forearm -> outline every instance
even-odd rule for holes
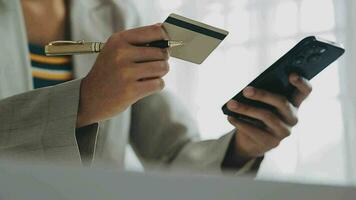
[[[80,80],[76,80],[67,83],[51,87],[31,91],[7,98],[0,101],[0,132],[2,140],[0,147],[1,157],[12,159],[29,159],[55,162],[61,160],[71,162],[80,163],[80,157],[77,143],[75,137],[75,133],[79,95]]]

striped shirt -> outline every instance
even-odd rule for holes
[[[73,79],[73,70],[71,57],[67,56],[53,57],[46,57],[44,51],[44,47],[31,44],[29,44],[30,56],[32,68],[32,72],[34,87],[35,89],[44,87],[51,86],[65,82]]]

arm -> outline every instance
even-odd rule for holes
[[[75,135],[76,127],[80,88],[81,80],[77,80],[51,87],[35,90],[7,98],[0,101],[0,158],[21,161],[29,161],[33,162],[38,161],[66,164],[80,164],[81,158],[79,153]],[[93,129],[90,135],[96,136],[96,129]]]
[[[142,99],[132,106],[132,119],[130,139],[131,144],[139,158],[145,167],[156,167],[158,162],[159,167],[178,168],[189,167],[189,170],[202,170],[206,171],[219,170],[226,153],[227,148],[233,136],[232,132],[216,140],[200,141],[198,130],[193,119],[186,113],[188,113],[173,96],[166,92],[162,92]]]
[[[208,170],[232,169],[236,172],[240,173],[247,172],[256,172],[263,158],[264,153],[278,146],[279,142],[289,135],[291,129],[297,122],[296,110],[311,92],[311,87],[308,81],[295,75],[291,75],[291,83],[298,89],[295,94],[292,103],[281,96],[264,91],[255,89],[255,94],[247,97],[275,106],[281,113],[278,117],[268,111],[241,105],[237,109],[234,107],[229,107],[233,111],[259,119],[265,123],[267,127],[266,130],[255,127],[251,125],[241,123],[233,119],[229,118],[230,122],[237,127],[238,131],[234,130],[230,133],[217,140],[199,141],[198,132],[193,120],[187,114],[183,107],[173,97],[166,93],[162,93],[147,97],[134,104],[132,108],[131,141],[133,147],[141,160],[146,167],[152,164],[159,163],[166,167],[183,167],[195,170],[203,171]]]
[[[56,162],[63,164],[67,162],[79,164],[82,158],[86,161],[91,161],[97,132],[97,123],[117,115],[139,99],[163,89],[163,80],[160,78],[168,72],[168,51],[164,49],[145,47],[137,47],[136,44],[142,44],[152,41],[166,39],[167,37],[159,24],[116,33],[110,37],[103,50],[99,55],[89,74],[83,80],[78,80],[55,86],[32,91],[11,97],[0,101],[0,142],[0,158],[22,160]],[[76,133],[76,127],[81,127]],[[79,139],[77,144],[76,137]]]

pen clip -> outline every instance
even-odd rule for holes
[[[48,45],[59,46],[72,45],[79,44],[83,44],[85,43],[84,40],[79,40],[81,41],[54,41],[49,43]]]

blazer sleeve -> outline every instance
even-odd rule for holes
[[[76,125],[81,79],[50,87],[34,90],[4,99],[0,100],[0,158],[18,161],[40,162],[76,165],[81,165],[81,158],[75,134],[76,132]],[[96,136],[97,128],[92,128],[88,134],[95,140]]]
[[[232,132],[225,135],[218,139],[202,141],[199,138],[199,133],[194,121],[187,113],[188,113],[170,93],[162,92],[142,99],[132,106],[132,119],[130,137],[130,141],[132,146],[145,168],[155,167],[172,168],[180,170],[186,170],[214,172],[221,172],[221,165],[225,156],[226,152],[234,133]]]

